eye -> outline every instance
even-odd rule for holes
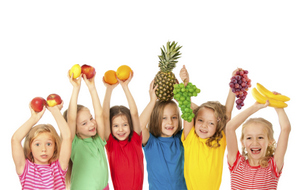
[[[250,137],[245,138],[248,140],[249,140],[252,138]]]
[[[113,127],[118,127],[118,125],[113,125]]]
[[[38,146],[41,144],[37,143],[34,145]]]
[[[168,118],[164,117],[162,119],[164,120]]]
[[[86,122],[85,122],[81,125],[86,125]]]
[[[177,116],[174,116],[173,119],[177,119]]]
[[[264,137],[258,137],[258,139],[264,139]]]
[[[90,120],[93,120],[93,117],[91,117]]]
[[[51,146],[53,144],[51,143],[47,143],[47,146]]]
[[[203,120],[202,119],[198,119],[199,122],[203,122]]]

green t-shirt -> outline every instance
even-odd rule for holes
[[[76,134],[72,143],[72,148],[71,159],[73,163],[71,178],[71,190],[89,190],[87,189],[96,190],[103,190],[108,184],[108,168],[106,156],[104,146],[106,145],[106,141],[104,141],[98,136],[84,139],[78,138]]]

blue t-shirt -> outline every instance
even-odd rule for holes
[[[187,189],[184,177],[184,149],[181,141],[181,137],[182,131],[172,137],[161,137],[155,138],[151,133],[147,144],[143,147],[147,164],[148,177],[149,187],[150,190],[185,190]]]

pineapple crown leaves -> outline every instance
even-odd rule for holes
[[[169,40],[166,45],[166,48],[164,45],[163,48],[159,48],[161,49],[161,54],[162,55],[158,56],[160,60],[159,63],[160,70],[163,72],[169,72],[171,71],[175,68],[177,61],[178,63],[177,59],[180,58],[181,53],[180,53],[179,49],[180,50],[182,46],[177,46],[177,42],[173,41],[172,44]]]

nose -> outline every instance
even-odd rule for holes
[[[121,125],[119,128],[119,131],[122,131],[120,132],[124,131],[123,127]]]
[[[172,118],[169,118],[168,120],[168,124],[173,124],[173,122]]]
[[[42,145],[42,152],[46,152],[46,145]]]

